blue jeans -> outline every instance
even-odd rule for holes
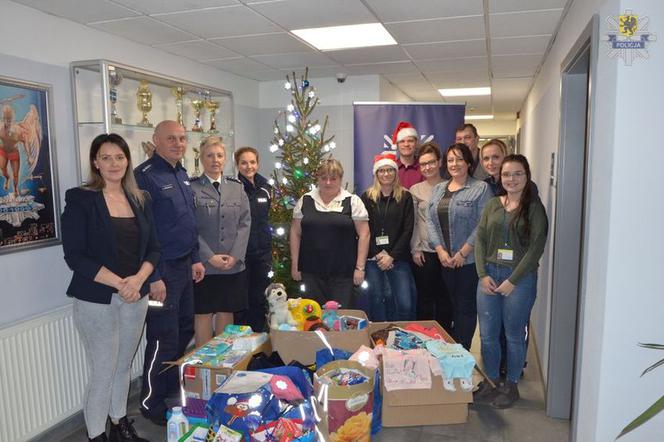
[[[369,300],[369,317],[371,321],[406,321],[415,319],[415,302],[416,296],[415,285],[409,263],[405,261],[394,261],[394,267],[386,271],[381,271],[375,261],[367,261],[366,266],[367,296]]]
[[[477,307],[480,327],[481,347],[482,358],[487,376],[493,380],[498,379],[501,356],[500,335],[502,325],[505,331],[507,347],[507,381],[517,383],[520,377],[526,357],[526,351],[525,330],[536,298],[537,280],[537,272],[533,271],[522,277],[509,296],[503,296],[499,294],[487,294],[482,291],[479,283],[477,290]],[[487,273],[499,285],[512,274],[512,268],[489,263],[485,266]]]

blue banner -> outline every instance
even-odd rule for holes
[[[420,138],[420,143],[428,141],[434,141],[444,150],[454,142],[456,128],[464,123],[465,104],[439,104],[405,103],[401,104],[387,103],[354,103],[354,180],[356,193],[361,195],[373,182],[372,173],[373,157],[385,149],[390,149],[392,133],[400,121],[406,121],[412,124],[416,129]]]

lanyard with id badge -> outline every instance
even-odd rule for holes
[[[388,211],[391,198],[391,196],[387,198],[387,203],[384,212],[381,217],[381,209],[380,211],[381,206],[380,202],[382,198],[377,202],[377,209],[379,217],[381,220],[381,234],[375,238],[376,246],[386,246],[390,244],[389,237],[388,235],[385,235],[384,226],[385,228],[385,220],[387,216]]]
[[[503,248],[498,248],[497,253],[497,259],[504,261],[513,261],[514,257],[514,253],[513,249],[509,246],[509,228],[506,215],[508,210],[504,210],[503,217],[503,229],[504,233],[503,238]]]

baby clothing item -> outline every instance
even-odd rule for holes
[[[431,340],[426,342],[426,348],[439,362],[443,372],[443,384],[444,388],[450,391],[456,391],[453,380],[459,378],[461,387],[465,391],[471,391],[473,387],[472,380],[472,372],[476,362],[474,357],[460,344],[451,344],[436,340]]]
[[[420,349],[401,351],[386,348],[383,352],[384,386],[387,391],[411,389],[431,389],[431,374],[429,362],[430,358],[429,354],[425,350]]]
[[[364,366],[368,368],[375,369],[379,367],[379,361],[373,349],[371,349],[363,345],[361,345],[359,349],[350,357],[350,359],[358,362]]]

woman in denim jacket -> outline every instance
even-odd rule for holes
[[[428,235],[431,246],[435,250],[442,267],[442,275],[454,306],[454,324],[451,332],[455,340],[469,350],[477,322],[476,290],[478,281],[473,251],[475,243],[477,226],[484,206],[492,195],[487,183],[472,177],[473,156],[466,145],[459,143],[450,146],[444,156],[448,172],[451,178],[436,185],[432,192],[432,197],[428,207],[427,226]]]

